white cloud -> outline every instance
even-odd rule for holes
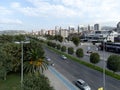
[[[3,15],[7,15],[12,14],[12,11],[7,9],[7,8],[0,6],[0,16]]]
[[[1,19],[0,20],[0,24],[22,24],[22,21],[18,19],[13,19],[3,18]]]
[[[120,12],[119,9],[120,9],[119,5],[120,1],[118,0],[25,0],[32,4],[32,6],[22,6],[22,2],[21,4],[17,2],[13,2],[10,6],[24,14],[25,15],[29,16],[46,17],[52,17],[63,18],[65,17],[76,18],[76,17],[82,20],[84,19],[95,21],[102,21],[107,20],[105,21],[110,21],[114,20],[112,21],[119,19],[120,15],[119,17]]]
[[[42,17],[40,16],[45,17],[72,17],[78,15],[76,14],[78,13],[73,10],[63,6],[64,5],[54,5],[53,3],[53,5],[48,2],[44,2],[40,0],[33,0],[35,1],[31,0],[27,0],[30,2],[35,6],[33,7],[24,7],[20,5],[20,4],[15,2],[11,4],[11,8],[12,7],[16,9],[26,15],[31,16],[38,16]]]
[[[16,2],[12,2],[14,3],[11,3],[11,7],[14,8],[19,8],[20,7],[20,3]]]

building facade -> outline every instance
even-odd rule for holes
[[[100,29],[99,24],[95,24],[94,26],[94,30],[99,30]]]

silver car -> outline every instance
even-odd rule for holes
[[[82,79],[78,79],[75,83],[81,90],[91,90],[90,86],[84,81]]]
[[[60,56],[62,57],[62,59],[66,60],[68,58],[64,55]]]
[[[50,62],[52,60],[50,58],[46,57],[46,60]]]

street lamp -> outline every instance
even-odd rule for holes
[[[23,41],[19,42],[14,42],[17,44],[21,44],[21,89],[23,86],[23,44],[26,44],[31,42],[29,41]]]
[[[103,63],[104,61],[103,66],[103,84],[104,90],[105,90],[105,44],[106,40],[107,39],[103,40]]]

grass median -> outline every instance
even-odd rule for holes
[[[46,45],[48,48],[59,54],[64,54],[64,55],[68,57],[66,58],[68,58],[79,63],[80,64],[84,65],[88,67],[101,72],[102,74],[103,72],[103,68],[97,66],[92,64],[79,59],[80,58],[75,57],[71,55],[60,51],[54,48],[50,47]],[[116,73],[113,73],[113,72],[109,70],[105,70],[105,74],[112,77],[117,79],[120,80],[120,75]]]

